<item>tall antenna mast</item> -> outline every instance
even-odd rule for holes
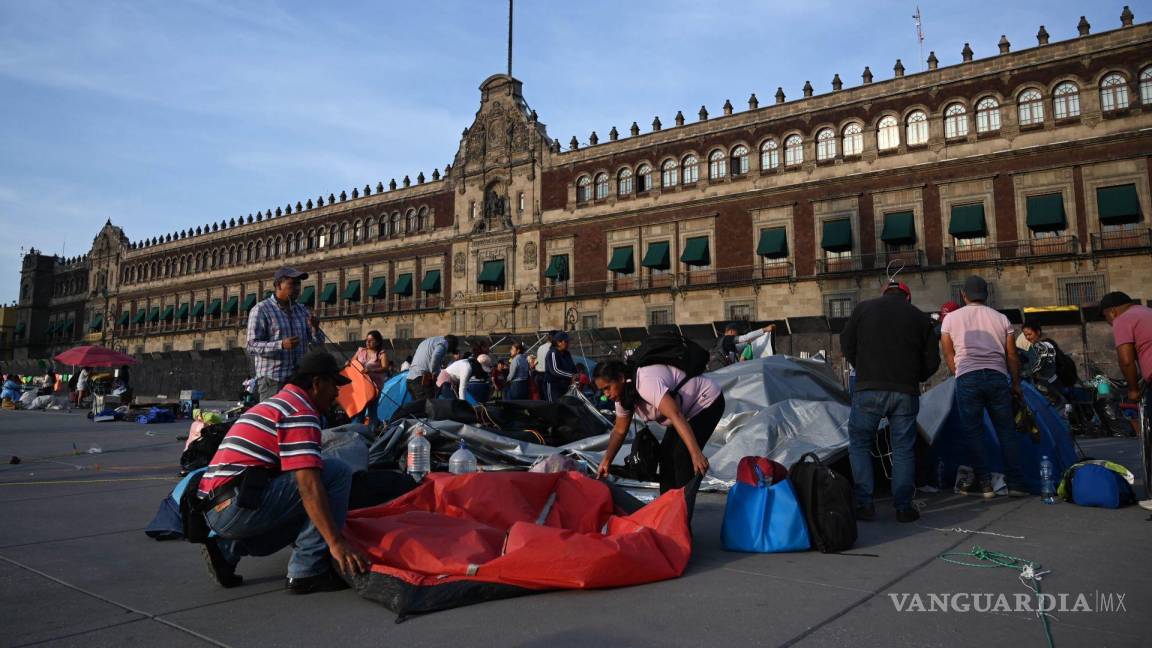
[[[508,38],[507,61],[507,75],[510,79],[512,76],[512,57],[513,35],[513,0],[509,0],[508,7],[509,7],[508,16]]]
[[[925,39],[922,29],[921,11],[917,5],[916,12],[913,16],[916,28],[917,37],[919,45],[919,57],[922,71],[926,70],[926,64],[923,52]]]

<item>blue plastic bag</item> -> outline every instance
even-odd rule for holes
[[[1135,502],[1135,498],[1131,485],[1119,474],[1104,466],[1093,464],[1087,464],[1079,467],[1072,477],[1072,495],[1074,503],[1082,506],[1110,508],[1118,508]]]
[[[803,514],[790,482],[786,479],[770,484],[759,469],[755,469],[760,478],[754,485],[740,480],[729,490],[722,528],[722,542],[725,549],[731,551],[770,553],[805,551],[810,548],[810,541]]]

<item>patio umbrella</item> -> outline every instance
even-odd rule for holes
[[[78,366],[101,367],[114,367],[138,364],[138,360],[128,355],[97,345],[87,345],[73,348],[57,355],[54,359],[63,364]]]

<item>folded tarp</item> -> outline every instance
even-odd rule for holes
[[[344,534],[371,558],[370,572],[353,578],[352,585],[361,596],[383,604],[403,620],[406,616],[554,589],[588,589],[628,586],[675,578],[683,573],[692,549],[684,490],[672,490],[631,515],[618,515],[607,485],[572,472],[549,473],[505,472],[460,475],[432,473],[417,489],[388,504],[349,512]]]

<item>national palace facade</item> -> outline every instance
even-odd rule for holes
[[[832,78],[830,91],[817,93],[808,82],[801,93],[700,110],[560,144],[525,101],[520,80],[495,74],[480,85],[480,106],[450,166],[439,172],[297,200],[254,216],[230,218],[142,241],[132,241],[109,220],[84,256],[66,260],[33,252],[24,257],[16,325],[16,357],[43,357],[86,339],[138,353],[242,347],[247,310],[270,291],[274,269],[287,264],[310,273],[301,298],[320,315],[331,337],[356,341],[373,327],[394,340],[451,332],[466,334],[706,323],[731,319],[763,320],[802,315],[846,316],[858,301],[878,294],[887,268],[902,267],[916,304],[930,312],[956,296],[964,277],[975,272],[989,279],[997,307],[1091,304],[1109,289],[1151,298],[1152,252],[1149,227],[1152,142],[1152,24],[1135,24],[1126,7],[1119,28],[1095,34],[1082,18],[1077,39],[1050,43],[1042,26],[1034,46],[1016,51],[1002,38],[996,55],[977,59],[967,43],[956,65],[940,66],[933,52],[924,71],[908,74],[900,62],[880,81],[866,68],[852,85]]]

